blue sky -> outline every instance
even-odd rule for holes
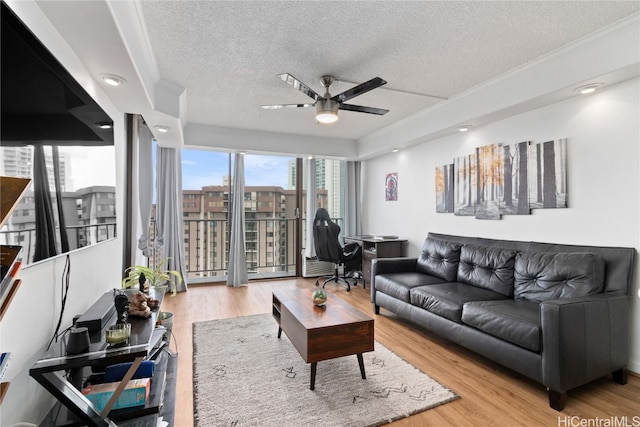
[[[102,186],[116,186],[115,149],[112,145],[110,146],[94,146],[90,147],[82,146],[59,146],[59,152],[66,158],[65,162],[67,166],[67,184],[66,191],[74,191],[79,189],[97,185]]]
[[[182,149],[182,163],[183,189],[190,190],[198,190],[207,185],[222,185],[224,176],[229,175],[228,164],[228,153],[202,150]],[[246,154],[245,159],[245,185],[250,186],[273,185],[287,189],[287,175],[288,161],[294,158],[287,157]]]

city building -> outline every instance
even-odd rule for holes
[[[295,235],[295,191],[273,186],[246,186],[244,193],[245,215],[245,241],[248,272],[254,277],[263,277],[289,275],[295,272],[296,255],[293,251]],[[206,186],[199,190],[183,190],[183,214],[185,257],[186,269],[190,278],[226,277],[229,239],[229,223],[230,189],[228,185]],[[327,207],[327,190],[317,190],[318,207]],[[303,204],[306,203],[306,191],[303,195]],[[160,254],[155,258],[163,258]]]
[[[345,180],[344,161],[328,159],[312,159],[316,164],[316,189],[322,189],[327,190],[328,198],[326,208],[332,218],[344,218],[344,186]],[[288,163],[288,182],[289,188],[296,188],[296,161],[291,159]],[[303,188],[308,188],[307,175],[303,173]]]

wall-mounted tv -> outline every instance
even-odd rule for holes
[[[11,10],[6,4],[1,2],[1,80],[0,175],[31,178],[31,187],[0,231],[0,244],[23,246],[23,265],[35,262],[116,237],[115,179],[116,163],[112,120]]]

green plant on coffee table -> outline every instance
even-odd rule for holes
[[[327,295],[324,289],[318,289],[320,290],[316,290],[312,293],[312,297],[313,303],[317,306],[322,306],[326,303],[327,299]]]
[[[148,285],[155,287],[168,286],[174,295],[177,290],[177,285],[181,284],[183,279],[179,271],[173,270],[168,270],[167,268],[170,258],[166,258],[158,262],[155,267],[149,267],[141,265],[133,265],[125,270],[126,277],[122,280],[122,287],[126,289],[131,288],[140,283],[142,277]],[[143,290],[142,285],[140,290]]]

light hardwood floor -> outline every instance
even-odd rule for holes
[[[620,425],[611,423],[626,417],[627,426],[640,426],[640,376],[630,374],[628,384],[623,386],[606,377],[568,392],[566,410],[558,412],[549,408],[546,391],[543,386],[460,347],[434,336],[382,309],[380,315],[374,317],[369,298],[369,290],[358,286],[348,293],[345,288],[327,286],[328,290],[374,318],[376,339],[404,359],[457,393],[461,398],[455,401],[392,423],[393,427],[454,426],[553,426],[557,427]],[[174,313],[173,335],[170,347],[179,354],[176,394],[175,427],[193,427],[192,344],[192,324],[196,322],[271,312],[271,292],[277,288],[314,287],[314,279],[288,279],[253,282],[244,287],[234,289],[221,284],[202,286],[191,286],[187,292],[165,297],[162,309]]]

